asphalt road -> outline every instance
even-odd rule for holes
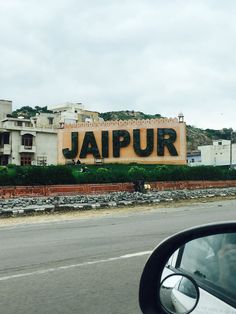
[[[149,253],[161,240],[170,235],[185,228],[203,223],[225,220],[236,220],[236,200],[229,200],[183,206],[178,208],[160,208],[135,212],[126,211],[105,216],[99,216],[80,219],[30,223],[17,225],[0,226],[0,312],[4,314],[29,314],[34,313],[47,314],[58,313],[62,314],[83,313],[89,314],[100,313],[106,314],[125,313],[140,313],[138,302],[138,288],[140,276],[144,265]]]

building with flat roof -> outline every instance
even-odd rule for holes
[[[95,111],[91,111],[87,110],[84,109],[84,105],[81,104],[83,103],[76,103],[66,102],[66,103],[55,105],[51,105],[47,108],[53,112],[55,116],[60,116],[59,122],[61,126],[65,125],[66,124],[74,124],[82,122],[97,122],[102,120],[104,119],[99,118],[99,113]]]
[[[3,104],[0,100],[0,117],[4,119],[0,119],[0,165],[14,164],[19,165],[44,165],[57,164],[57,130],[49,127],[39,127],[30,119],[10,117],[12,110],[12,103],[10,102]]]
[[[10,114],[12,113],[12,101],[6,100],[0,100],[0,121],[4,119]]]
[[[236,165],[236,144],[231,142],[230,140],[221,139],[219,140],[214,140],[212,145],[208,145],[200,146],[197,148],[200,150],[201,154],[201,165],[225,166],[231,166],[235,167]]]
[[[48,109],[52,111],[52,113],[39,113],[30,119],[20,118],[14,118],[11,116],[12,112],[12,101],[4,100],[0,100],[0,165],[14,164],[19,165],[41,165],[58,164],[58,158],[57,154],[58,150],[57,135],[59,128],[64,128],[64,125],[76,124],[80,122],[93,122],[100,121],[99,113],[94,111],[85,110],[83,105],[80,103],[67,103],[51,106]]]

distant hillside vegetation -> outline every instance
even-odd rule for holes
[[[187,150],[192,151],[197,150],[198,146],[212,144],[212,140],[223,139],[231,139],[232,128],[227,128],[220,130],[207,129],[205,130],[188,125],[187,126]],[[142,119],[151,119],[162,118],[161,114],[155,114],[153,115],[140,112],[125,110],[127,111],[114,111],[102,113],[101,112],[100,117],[106,121],[111,120],[119,120]],[[233,141],[236,142],[236,134],[234,131],[233,136]]]
[[[100,113],[100,117],[104,119],[105,121],[114,120],[129,120],[133,119],[137,120],[142,119],[154,119],[163,117],[159,114],[153,114],[155,115],[148,114],[142,113],[144,112],[132,111],[127,110],[125,111],[114,111],[110,112]]]
[[[48,110],[46,105],[45,107],[35,106],[35,108],[33,108],[29,106],[24,106],[12,112],[12,117],[17,118],[20,116],[21,116],[28,119],[34,116],[38,113],[52,113],[52,111]]]
[[[212,139],[213,139],[205,130],[201,129],[191,126],[187,125],[187,150],[190,151],[194,151],[198,149],[198,146],[204,145],[208,145],[212,144]]]

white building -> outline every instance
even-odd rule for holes
[[[44,165],[57,164],[57,130],[51,127],[44,127],[46,128],[39,127],[29,119],[14,118],[10,117],[12,106],[12,102],[0,101],[0,115],[2,119],[0,121],[0,165],[14,164],[19,165]]]
[[[73,103],[68,102],[58,105],[48,106],[48,110],[52,111],[52,113],[37,113],[36,116],[31,118],[31,120],[34,126],[41,127],[46,128],[44,127],[51,128],[62,128],[66,124],[76,124],[80,122],[94,122],[104,120],[99,117],[99,112],[85,110],[83,105],[80,103]]]
[[[49,106],[48,107],[49,110],[53,111],[54,115],[56,116],[56,115],[60,117],[60,123],[67,124],[74,124],[78,122],[78,116],[83,110],[84,109],[82,104],[80,103],[73,103],[65,102],[67,103],[57,105]]]
[[[59,117],[59,123],[61,127],[65,124],[75,124],[79,122],[93,122],[98,121],[100,120],[99,115],[99,113],[94,111],[85,110],[83,105],[80,103],[74,103],[66,102],[66,103],[55,105],[48,106],[48,109],[52,111],[55,116],[55,117]]]
[[[236,165],[236,144],[231,145],[231,141],[222,139],[223,140],[214,140],[212,145],[199,146],[198,148],[201,152],[201,165],[226,166],[230,166],[231,165],[235,167]]]
[[[0,121],[4,119],[9,115],[12,113],[12,101],[6,100],[0,100]]]
[[[61,122],[61,116],[60,114],[48,113],[36,113],[36,116],[32,117],[30,120],[34,127],[41,128],[47,128],[56,129],[62,127],[63,127],[64,123]]]
[[[19,165],[43,165],[58,164],[57,138],[58,128],[63,128],[64,124],[75,124],[81,122],[92,122],[100,120],[98,112],[84,110],[84,106],[80,103],[65,103],[60,105],[50,106],[48,109],[52,111],[52,113],[39,113],[30,119],[18,118],[14,118],[11,116],[12,112],[12,101],[4,100],[0,100],[0,165],[14,164]]]

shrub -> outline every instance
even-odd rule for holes
[[[32,180],[31,182],[29,172],[30,170],[30,166],[16,166],[15,169],[15,174],[13,178],[15,186],[16,185],[23,185],[32,184]]]
[[[208,166],[199,166],[190,168],[191,169],[189,177],[189,180],[216,180],[227,179],[227,175],[228,171],[224,174],[224,172],[220,167]]]
[[[133,182],[138,180],[153,181],[168,181],[191,180],[236,180],[236,169],[229,169],[225,167],[202,166],[194,167],[190,167],[185,165],[181,166],[165,165],[135,165],[111,164],[100,167],[92,165],[87,167],[88,171],[82,173],[80,167],[70,166],[64,166],[60,165],[56,166],[20,166],[0,167],[0,185],[29,185],[72,184],[76,183],[81,184],[85,183],[120,182]]]
[[[76,183],[80,184],[87,183],[96,183],[96,176],[94,172],[84,172],[76,171],[78,172],[74,172],[74,175]]]
[[[6,167],[0,167],[0,184],[1,186],[12,185],[14,184],[13,176],[11,175],[9,175],[8,170]]]
[[[96,182],[112,182],[112,174],[110,170],[105,168],[98,168],[96,172]]]
[[[0,174],[7,174],[7,168],[4,166],[0,166]]]
[[[147,173],[145,169],[141,167],[135,166],[131,167],[128,171],[128,174],[130,178],[130,181],[143,180],[145,180],[147,177]]]
[[[170,167],[163,165],[165,166],[158,166],[154,169],[153,173],[154,179],[154,181],[167,181],[171,180]]]
[[[128,182],[130,181],[130,177],[128,173],[127,169],[121,168],[123,169],[116,169],[112,170],[111,176],[112,182]]]
[[[17,166],[14,164],[8,164],[7,167],[7,168],[11,169],[9,168],[15,168]]]
[[[228,172],[228,179],[231,180],[236,180],[236,169],[230,169]]]
[[[188,180],[189,174],[189,169],[191,169],[187,166],[173,166],[173,168],[170,168],[171,175],[171,179],[174,181],[181,181]]]
[[[29,173],[29,175],[31,176],[27,177],[27,184],[38,185],[42,185],[46,184],[47,180],[47,167],[35,166],[34,166],[30,168]]]
[[[46,184],[72,184],[76,182],[76,180],[72,173],[72,171],[71,167],[60,165],[58,166],[50,166],[46,167],[46,171],[45,178]]]

